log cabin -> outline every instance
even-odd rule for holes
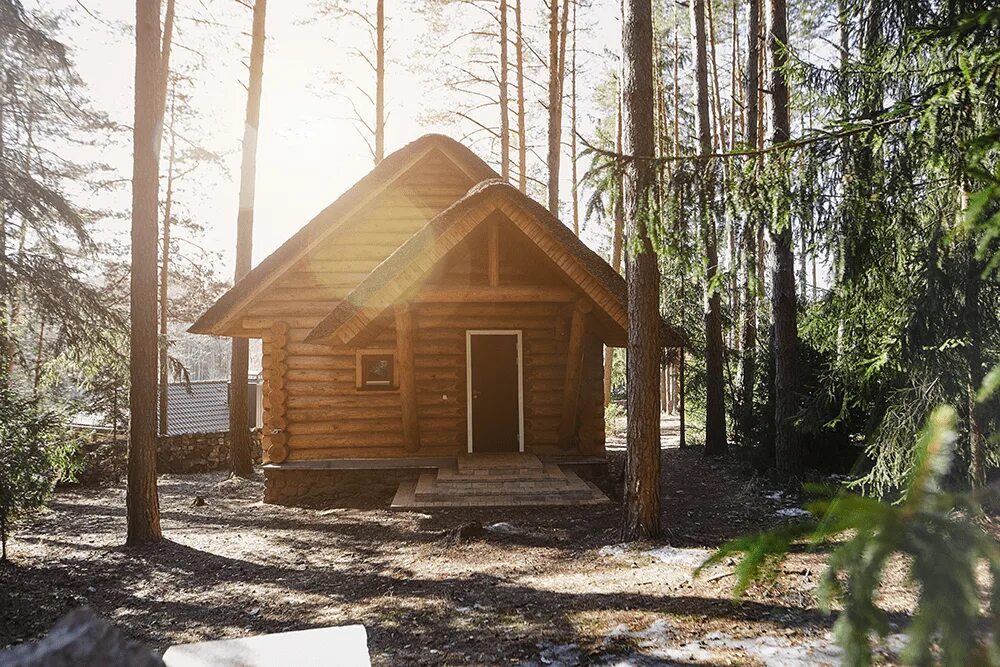
[[[508,183],[469,149],[444,135],[425,135],[389,156],[246,275],[203,314],[189,330],[199,334],[262,339],[265,501],[283,502],[328,491],[344,477],[335,471],[368,470],[395,481],[389,473],[452,467],[475,458],[524,472],[548,470],[554,465],[600,466],[605,459],[603,346],[625,346],[627,325],[626,286],[621,276],[545,208]],[[663,346],[679,346],[678,335],[663,323],[660,332]]]

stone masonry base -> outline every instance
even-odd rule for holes
[[[366,504],[374,502],[387,505],[396,491],[400,482],[406,480],[414,480],[419,476],[420,469],[333,470],[309,469],[285,469],[264,467],[265,483],[264,502],[283,505],[311,504],[326,500],[342,503],[359,503]]]
[[[265,479],[264,502],[283,505],[313,505],[325,502],[342,505],[388,506],[402,481],[416,481],[425,468],[339,469],[284,468],[271,466],[264,466]],[[611,487],[606,461],[580,463],[560,463],[566,469],[571,470],[584,479],[593,482],[606,491]]]

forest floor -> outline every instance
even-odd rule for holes
[[[678,449],[675,421],[664,422],[663,541],[658,543],[619,545],[620,504],[569,508],[389,511],[388,498],[360,499],[349,507],[302,509],[262,504],[262,481],[227,480],[224,473],[161,476],[159,485],[165,543],[145,550],[123,550],[125,523],[124,486],[60,489],[47,512],[17,531],[10,546],[13,565],[0,568],[0,647],[37,638],[70,609],[86,604],[132,636],[161,651],[172,644],[335,625],[364,623],[375,665],[454,664],[574,665],[579,664],[816,665],[840,662],[830,634],[832,618],[818,610],[814,594],[824,559],[816,553],[794,553],[771,584],[754,586],[740,602],[731,599],[733,561],[693,579],[692,570],[724,540],[793,519],[799,504],[734,460],[705,461],[700,447]],[[880,602],[901,625],[915,598],[903,585],[904,567],[897,562],[886,579]],[[481,538],[459,543],[448,535],[453,528],[475,520],[487,528]],[[608,441],[614,479],[620,473],[624,447],[619,437]],[[880,660],[891,663],[902,639],[895,634],[882,650]]]

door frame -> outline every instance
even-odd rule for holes
[[[524,403],[522,330],[466,330],[466,340],[467,420],[467,453],[473,453],[472,376],[472,336],[483,335],[507,335],[516,337],[517,355],[518,425],[518,452],[523,454],[525,445],[524,430]]]

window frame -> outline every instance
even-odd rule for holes
[[[394,348],[366,348],[356,350],[356,390],[361,391],[386,392],[398,391],[398,356]],[[370,384],[366,381],[364,359],[367,356],[391,357],[391,378],[388,384]]]

